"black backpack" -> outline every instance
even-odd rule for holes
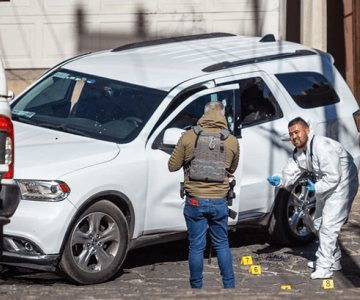
[[[209,182],[224,182],[227,175],[226,164],[226,147],[224,142],[228,137],[230,133],[227,129],[222,129],[217,133],[204,132],[203,128],[199,125],[192,128],[197,136],[195,143],[193,159],[189,162],[188,173],[190,180]]]

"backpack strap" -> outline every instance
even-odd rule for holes
[[[312,163],[313,161],[313,143],[315,135],[314,135],[311,140],[310,145],[310,157]]]
[[[200,135],[203,130],[202,126],[198,125],[197,125],[193,127],[193,131],[195,132],[196,136],[195,144],[194,148],[196,149],[197,148],[198,140]]]
[[[221,129],[220,132],[221,140],[225,140],[229,137],[230,133],[229,130],[225,129]]]
[[[312,164],[313,160],[313,143],[315,135],[314,135],[311,140],[310,143],[310,150],[309,148],[310,154],[310,159]],[[292,156],[294,161],[297,163],[298,163],[297,159],[295,155],[297,151],[297,148],[294,148]]]
[[[230,131],[226,129],[221,129],[220,132],[220,151],[223,152],[224,152],[225,149],[224,142],[229,136],[230,135]]]
[[[297,151],[297,148],[294,148],[292,153],[292,157],[294,161],[298,164],[298,163],[297,159],[295,155]]]
[[[196,135],[198,135],[203,131],[203,127],[199,125],[195,125],[197,126],[193,126],[192,128],[194,131]]]

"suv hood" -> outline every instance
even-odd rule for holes
[[[49,129],[26,124],[14,121],[15,139],[15,179],[57,179],[62,175],[76,170],[105,162],[113,159],[119,154],[119,148],[116,143],[107,142]]]

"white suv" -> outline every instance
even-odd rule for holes
[[[203,112],[204,104],[209,101],[222,101],[225,106],[229,128],[239,139],[241,150],[239,166],[236,175],[235,197],[231,209],[238,212],[238,218],[228,220],[232,226],[251,223],[267,226],[273,241],[286,243],[307,242],[313,238],[308,221],[314,210],[313,195],[304,194],[301,182],[290,191],[276,191],[265,181],[268,176],[279,172],[292,151],[287,132],[287,122],[298,115],[309,121],[315,133],[331,136],[341,141],[354,157],[358,166],[360,161],[359,134],[354,119],[358,121],[358,105],[343,79],[335,68],[330,55],[298,44],[275,40],[271,35],[263,38],[238,36],[218,33],[138,43],[103,52],[82,55],[61,63],[45,74],[11,104],[16,133],[16,179],[20,187],[22,199],[10,225],[5,228],[5,235],[3,263],[46,270],[58,270],[75,282],[87,284],[105,281],[117,274],[129,250],[154,242],[164,242],[184,235],[183,201],[179,195],[179,184],[183,179],[183,172],[168,173],[167,162],[170,154],[181,133],[195,124]]]

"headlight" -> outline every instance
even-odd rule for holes
[[[46,201],[59,201],[63,200],[68,196],[70,192],[70,188],[65,182],[54,180],[55,181],[39,180],[16,180],[21,192],[21,199],[25,200]]]

